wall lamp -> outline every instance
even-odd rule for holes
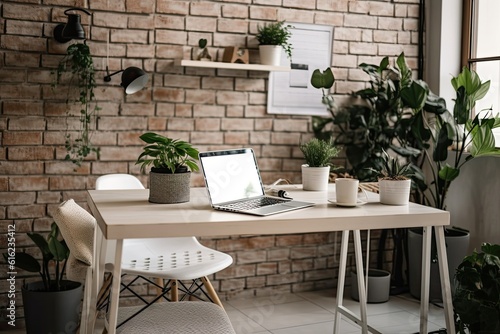
[[[67,13],[70,11],[81,11],[91,16],[91,13],[81,8],[73,7],[75,8],[70,8],[64,11],[64,14],[68,16],[68,22],[65,24],[62,23],[57,25],[54,30],[54,36],[55,40],[61,43],[66,43],[73,39],[85,39],[85,32],[81,24],[81,14]]]
[[[103,78],[105,82],[111,82],[111,77],[119,73],[122,73],[121,80],[122,80],[121,85],[125,90],[125,94],[133,94],[144,88],[148,81],[148,74],[140,68],[136,67],[129,67],[124,70],[120,70],[110,74],[107,65],[106,70],[107,75]]]

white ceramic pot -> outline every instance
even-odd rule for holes
[[[326,191],[328,188],[329,179],[330,167],[310,167],[305,163],[302,167],[302,176],[303,190],[312,191]]]
[[[281,58],[282,47],[278,45],[260,45],[259,48],[260,60],[261,64],[265,65],[280,66]]]
[[[409,199],[411,187],[411,180],[387,180],[379,179],[379,185],[380,201],[382,204],[393,205],[406,205],[409,203]]]

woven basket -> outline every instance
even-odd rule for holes
[[[149,202],[156,203],[167,204],[188,202],[190,199],[190,180],[191,172],[170,174],[151,172],[150,173],[150,187]]]

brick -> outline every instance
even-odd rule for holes
[[[136,45],[132,44],[127,46],[127,57],[132,58],[154,58],[155,52],[155,46],[153,45]]]
[[[46,45],[45,40],[38,37],[27,36],[15,35],[2,35],[0,38],[0,45],[3,49],[8,50],[20,51],[43,52],[46,50]]]
[[[3,15],[2,15],[4,19],[15,19],[27,21],[40,21],[44,22],[50,21],[50,15],[51,7],[42,7],[38,5],[21,5],[17,4],[7,3],[3,5]]]
[[[166,74],[164,77],[164,86],[178,87],[191,88],[195,89],[201,87],[200,82],[200,78],[196,76],[181,75],[171,74]],[[201,82],[202,81],[208,78],[201,78]],[[202,87],[206,89],[208,87]]]
[[[201,85],[202,89],[208,89],[227,90],[233,90],[234,86],[234,79],[230,78],[212,77],[203,77],[202,80]]]
[[[2,203],[2,205],[26,205],[31,204],[35,202],[36,194],[35,192],[14,192],[10,191],[12,192],[0,192],[0,203]]]
[[[62,201],[60,192],[42,191],[38,191],[37,194],[36,203],[38,204],[59,203]]]
[[[184,31],[165,30],[161,30],[157,29],[156,31],[155,29],[155,42],[159,43],[172,44],[186,45],[187,41],[187,33]]]
[[[242,106],[231,105],[226,107],[226,117],[234,117],[238,118],[245,117],[244,112],[244,107]]]
[[[247,36],[242,34],[217,33],[214,34],[213,45],[215,47],[237,46],[241,46],[246,45]],[[225,71],[221,70],[218,72],[220,76]],[[240,70],[240,75],[242,75]]]
[[[95,12],[93,15],[93,24],[97,26],[113,28],[127,29],[127,16],[122,14],[114,13],[99,12]],[[116,39],[113,39],[113,35],[120,30],[111,30],[111,35],[110,42],[116,41]]]
[[[7,207],[7,219],[33,218],[42,217],[45,215],[45,205],[28,204],[30,205],[19,205],[11,206]],[[15,240],[19,241],[19,237]]]
[[[377,26],[377,17],[373,17],[365,15],[351,14],[346,14],[344,18],[344,26],[347,27],[366,28],[375,29]]]
[[[361,41],[362,31],[362,29],[356,28],[349,28],[337,27],[339,28],[335,28],[335,32],[334,32],[336,41],[337,40],[357,41]]]
[[[236,92],[222,91],[218,91],[216,95],[217,97],[217,103],[220,104],[225,105],[229,104],[230,105],[245,105],[247,101],[249,95],[245,92]]]
[[[49,175],[51,174],[62,175],[88,175],[90,172],[90,164],[82,164],[81,166],[77,166],[66,161],[64,162],[47,162],[45,165],[45,173]]]
[[[40,100],[41,95],[39,87],[34,85],[29,85],[25,84],[17,86],[8,85],[0,84],[0,99],[15,99],[36,100]]]
[[[20,170],[23,175],[43,174],[43,170],[44,164],[40,161],[14,161],[16,162],[8,161],[0,161],[0,174],[7,175],[16,175]]]
[[[132,12],[133,13],[143,13],[147,14],[152,13],[154,12],[156,0],[143,0],[139,1],[131,0],[126,0],[126,12],[128,13]]]
[[[223,106],[209,105],[198,105],[198,104],[193,106],[193,117],[197,118],[204,117],[224,117],[225,109]]]
[[[348,5],[353,2],[349,0],[317,0],[317,9],[320,10],[324,10],[340,12],[347,12],[348,10]]]
[[[126,131],[128,132],[122,132],[118,133],[118,145],[123,146],[134,146],[141,145],[141,146],[145,144],[139,137],[143,132],[142,131],[138,131],[134,132]]]
[[[13,177],[9,178],[9,189],[12,191],[23,191],[44,190],[48,190],[48,184],[49,178],[40,176],[24,176],[22,177]]]
[[[359,54],[372,55],[376,55],[377,53],[377,45],[370,43],[357,43],[351,42],[349,48],[350,54]]]
[[[284,133],[278,132],[276,133],[272,133],[271,138],[271,144],[277,144],[281,145],[283,144],[294,145],[298,145],[299,142],[300,144],[300,133]]]
[[[229,18],[240,18],[244,19],[249,17],[249,7],[244,5],[230,4],[224,4],[222,7],[222,17]]]
[[[91,166],[91,173],[94,175],[101,175],[111,173],[126,173],[128,172],[128,168],[127,163],[119,162],[108,162],[96,161],[98,162],[93,162]]]
[[[183,1],[159,1],[157,4],[157,12],[161,13],[172,14],[183,15],[187,15],[189,12],[189,2]]]
[[[250,139],[249,143],[252,144],[270,144],[271,140],[270,139],[271,136],[269,132],[265,132],[263,131],[255,132],[255,131],[250,133]]]
[[[226,19],[221,19],[217,20],[217,31],[221,32],[225,32],[240,33],[245,34],[249,32],[249,25],[247,21],[246,20]]]
[[[277,21],[277,9],[272,7],[256,6],[252,6],[251,8],[250,6],[249,17],[252,19],[266,20],[273,21]]]
[[[370,2],[369,4],[370,8],[369,10],[369,14],[375,16],[381,16],[385,18],[381,19],[382,21],[386,19],[384,16],[393,16],[395,8],[394,9],[394,4],[390,3],[378,2]]]
[[[28,145],[42,145],[42,132],[28,132],[24,131],[20,132],[17,131],[13,132],[7,131],[3,133],[2,142],[5,146]]]
[[[290,274],[285,274],[271,275],[267,276],[267,285],[281,285],[289,283],[304,281],[301,277],[303,275],[300,273],[288,273]]]
[[[403,20],[400,18],[384,18],[383,20],[379,20],[378,27],[378,29],[383,30],[401,30],[403,25]]]
[[[186,30],[191,31],[202,31],[211,32],[216,31],[217,21],[215,18],[205,17],[200,17],[188,16],[186,19]]]
[[[153,99],[156,101],[182,102],[184,101],[184,96],[185,92],[181,89],[172,88],[160,87],[155,87],[157,88],[153,88]]]
[[[239,119],[233,118],[231,119],[223,119],[221,123],[221,129],[224,130],[253,130],[253,120],[251,119]]]
[[[235,81],[235,90],[240,91],[265,91],[266,89],[265,80],[263,79],[253,79],[237,78]]]
[[[190,6],[190,14],[196,16],[205,16],[218,17],[220,14],[220,6],[221,5],[214,3],[193,2]]]
[[[105,161],[136,161],[142,149],[138,147],[139,148],[129,148],[125,149],[122,147],[102,147],[100,154],[100,160]]]
[[[257,250],[253,251],[241,251],[237,253],[237,257],[236,262],[238,265],[243,264],[265,262],[267,254],[265,250]]]
[[[307,130],[307,124],[308,123],[303,120],[297,119],[298,120],[292,119],[278,119],[274,120],[274,130],[277,131],[293,131],[306,132]]]
[[[215,91],[209,90],[200,90],[197,89],[193,90],[186,90],[186,97],[185,102],[189,103],[204,104],[215,104]]]
[[[310,271],[314,269],[314,260],[312,259],[306,259],[304,260],[295,260],[291,262],[291,272],[297,272]]]
[[[220,127],[221,121],[220,119],[212,118],[203,118],[199,119],[195,119],[195,130],[198,131],[220,131]]]
[[[194,120],[184,119],[179,119],[173,118],[169,120],[168,121],[167,126],[167,130],[182,131],[190,131],[194,130]]]
[[[9,147],[8,154],[9,160],[22,160],[20,161],[29,160],[49,160],[54,158],[54,150],[52,147],[30,146],[17,146],[13,147]]]
[[[39,66],[41,57],[40,54],[34,53],[22,53],[14,52],[5,54],[5,66],[18,67],[26,68],[29,67],[35,67]]]
[[[224,133],[224,143],[230,145],[239,145],[243,146],[247,144],[249,140],[249,133],[247,132],[228,132]]]
[[[128,116],[122,117],[118,117],[99,117],[98,129],[101,131],[124,130],[132,130],[145,129],[147,124],[147,117],[134,117]]]

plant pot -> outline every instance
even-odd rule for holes
[[[368,288],[367,303],[381,303],[389,301],[391,279],[391,275],[388,271],[375,269],[369,269],[368,278]],[[357,273],[353,270],[351,273],[351,298],[359,302],[359,297],[357,277]]]
[[[312,191],[324,191],[328,190],[330,167],[310,167],[305,163],[302,167],[302,176],[303,190]]]
[[[188,202],[190,199],[190,180],[191,172],[175,173],[160,173],[152,171],[150,173],[150,186],[149,201],[153,203],[168,204]]]
[[[410,294],[415,298],[420,299],[421,283],[422,249],[422,237],[423,233],[421,228],[413,228],[408,230],[408,264],[409,270],[408,275]],[[445,229],[445,240],[447,255],[449,278],[450,276],[451,291],[454,291],[454,277],[456,269],[466,255],[469,245],[470,234],[466,231],[452,228]],[[442,302],[442,296],[439,271],[439,259],[437,258],[434,240],[433,238],[431,254],[431,258],[429,300],[435,302]]]
[[[39,291],[43,289],[43,282],[28,283],[26,287],[23,286],[22,291],[26,328],[27,334],[34,333],[76,333],[79,326],[82,291],[82,284],[78,282],[68,281],[63,281],[67,289],[62,291]]]
[[[260,60],[261,64],[266,65],[279,66],[281,62],[281,57],[282,47],[279,45],[260,45],[259,48]]]
[[[408,205],[411,187],[411,180],[388,180],[380,179],[379,183],[380,203],[388,205]]]

